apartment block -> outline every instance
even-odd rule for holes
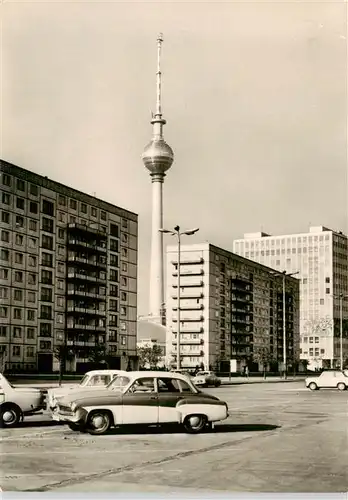
[[[300,340],[301,358],[309,363],[309,367],[317,368],[328,367],[338,367],[340,360],[340,341],[339,337],[340,323],[340,295],[342,299],[342,318],[345,326],[348,318],[348,238],[341,232],[336,232],[323,226],[309,227],[309,233],[303,233],[274,236],[262,232],[245,234],[243,239],[235,240],[233,248],[235,253],[257,262],[288,273],[296,273],[300,281]],[[343,356],[345,360],[348,356],[348,339],[345,331],[343,342]]]
[[[265,365],[267,369],[276,370],[282,369],[284,357],[284,321],[283,306],[285,302],[285,319],[287,368],[295,365],[299,359],[299,288],[298,279],[291,277],[285,277],[285,295],[283,295],[283,277],[276,273],[271,269],[208,243],[181,246],[180,257],[180,270],[178,264],[178,249],[175,245],[167,247],[167,296],[166,300],[167,332],[167,365],[176,368],[178,324],[178,296],[180,296],[180,367],[190,369],[200,367],[229,371],[231,360],[235,360],[238,370],[247,365],[252,370],[260,369]],[[178,292],[178,273],[180,273],[180,295]]]
[[[66,370],[84,372],[91,363],[107,358],[109,366],[125,368],[136,364],[137,272],[137,245],[138,223],[136,214],[1,160],[0,251],[0,350],[5,368],[14,371],[35,371],[48,372],[58,369],[57,351],[61,345],[66,347]]]

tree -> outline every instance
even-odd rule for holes
[[[267,365],[271,363],[273,360],[273,356],[269,345],[257,345],[255,347],[254,345],[253,361],[259,363],[261,363],[263,368],[263,378],[266,379],[266,377]]]
[[[88,357],[89,361],[93,363],[98,364],[105,362],[106,362],[106,355],[105,346],[96,345],[90,349]]]
[[[157,344],[155,343],[151,345],[150,344],[142,346],[137,348],[137,352],[139,359],[139,364],[140,368],[145,368],[149,367],[153,369],[156,368],[163,355],[163,349]]]
[[[66,361],[73,359],[73,354],[71,350],[66,345],[62,344],[63,345],[59,345],[54,348],[53,353],[54,357],[58,360],[59,364],[59,386],[61,386],[62,378],[63,373],[65,369]]]

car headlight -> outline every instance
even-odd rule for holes
[[[71,408],[73,412],[77,409],[77,405],[74,401],[71,405]]]

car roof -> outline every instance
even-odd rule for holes
[[[187,376],[183,374],[175,372],[161,371],[147,371],[143,370],[145,371],[139,371],[125,372],[125,375],[130,378],[133,379],[140,377],[149,378],[158,378],[163,377],[170,378],[174,378],[182,380],[187,381]]]
[[[92,375],[90,376],[97,375],[105,375],[122,374],[127,373],[126,371],[122,370],[102,369],[99,369],[101,370],[94,370],[86,372],[85,375]]]

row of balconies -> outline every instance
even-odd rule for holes
[[[100,278],[99,276],[95,275],[90,275],[86,274],[76,271],[68,271],[67,276],[68,280],[78,280],[94,282],[99,283],[104,283],[106,282],[106,278]]]
[[[99,325],[95,324],[81,324],[77,322],[67,322],[67,329],[81,330],[96,331],[105,331],[106,327],[106,326]]]
[[[106,295],[104,294],[99,294],[98,292],[89,290],[83,290],[76,288],[72,288],[74,289],[68,289],[66,294],[72,296],[77,295],[75,296],[90,297],[96,299],[106,300]]]
[[[106,260],[106,258],[104,262],[99,259],[95,258],[88,258],[82,257],[75,255],[68,255],[67,260],[69,262],[84,264],[88,266],[101,268],[106,269],[107,265]]]
[[[71,306],[70,306],[66,308],[67,312],[76,313],[89,314],[91,315],[104,316],[106,315],[106,311],[95,308],[85,307],[86,308]]]
[[[105,247],[100,245],[97,241],[89,241],[74,237],[69,236],[68,241],[68,247],[79,247],[84,249],[90,253],[106,253],[107,251],[106,245]]]

